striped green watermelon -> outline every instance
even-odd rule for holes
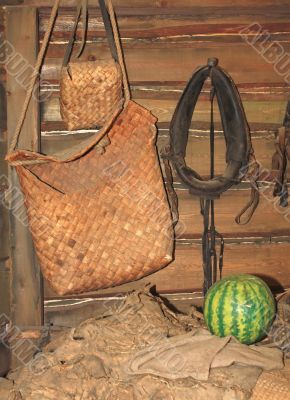
[[[252,275],[244,274],[230,276],[224,278],[213,285],[209,290],[206,295],[204,306],[204,315],[207,326],[211,333],[221,337],[232,335],[238,339],[241,343],[250,344],[257,342],[265,337],[273,321],[276,310],[276,305],[272,294],[266,283],[261,279]]]

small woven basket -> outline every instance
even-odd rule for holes
[[[122,73],[118,63],[112,59],[108,61],[103,60],[80,62],[71,62],[66,66],[62,68],[60,82],[60,109],[62,118],[68,130],[87,129],[103,126],[116,109],[120,108],[123,102],[122,79]]]
[[[78,0],[78,4],[75,21],[67,47],[64,55],[60,79],[60,109],[62,118],[68,130],[87,129],[101,127],[113,116],[116,110],[120,110],[124,102],[123,95],[123,82],[124,84],[124,97],[128,97],[125,92],[130,90],[125,76],[126,74],[121,46],[118,38],[118,43],[115,38],[119,36],[117,25],[112,23],[113,17],[115,21],[114,11],[111,3],[107,0],[108,5],[111,9],[109,13],[107,7],[106,0],[99,0],[99,4],[106,33],[106,37],[109,45],[111,55],[111,59],[107,60],[99,60],[94,57],[86,61],[75,61],[81,55],[86,44],[86,32],[88,21],[88,15],[87,2]],[[83,38],[81,47],[74,61],[71,61],[79,21],[82,15],[83,22]]]
[[[251,400],[290,400],[290,364],[289,360],[286,364],[284,369],[280,371],[268,372],[263,372],[259,378],[255,387],[252,394]]]
[[[288,291],[279,298],[277,305],[277,316],[272,327],[269,337],[269,340],[277,346],[284,352],[285,358],[285,366],[283,370],[270,372],[263,372],[257,382],[252,395],[251,400],[290,400],[290,324],[290,291]]]
[[[268,335],[268,341],[273,344],[280,348],[283,352],[286,358],[290,359],[290,293],[289,291],[282,294],[279,299],[277,305],[277,314],[274,322]]]

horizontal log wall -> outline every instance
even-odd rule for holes
[[[271,16],[273,8],[270,4],[269,9],[244,6],[237,15],[226,6],[219,7],[210,16],[210,8],[179,8],[185,5],[178,3],[178,8],[143,8],[144,4],[129,11],[121,3],[117,13],[132,91],[133,99],[153,112],[158,118],[159,135],[158,140],[159,149],[167,145],[169,124],[177,102],[187,81],[196,67],[205,63],[209,56],[218,56],[222,66],[228,70],[238,85],[252,133],[253,143],[257,158],[266,170],[270,170],[276,130],[283,119],[289,87],[275,71],[272,64],[266,62],[256,51],[243,41],[239,33],[242,27],[257,20],[263,27],[273,33],[271,41],[281,40],[287,52],[290,48],[289,36],[290,26],[284,14],[275,12],[276,20]],[[290,244],[273,244],[282,237],[285,242],[290,234],[287,210],[281,210],[271,195],[272,186],[264,182],[261,203],[251,223],[245,226],[238,226],[234,221],[234,217],[246,202],[250,192],[245,185],[228,191],[217,204],[217,227],[227,238],[224,273],[249,272],[266,275],[274,288],[290,284],[290,277],[285,273]],[[201,287],[202,279],[200,238],[202,226],[198,200],[191,197],[175,177],[175,183],[179,200],[180,220],[176,230],[177,238],[175,261],[167,268],[138,282],[113,289],[108,289],[97,294],[124,291],[141,286],[146,282],[153,282],[161,292],[190,291]],[[43,70],[43,81],[42,94],[44,99],[42,107],[43,150],[49,153],[65,145],[65,139],[72,144],[90,133],[69,133],[64,130],[59,110],[58,79],[61,61],[73,22],[70,10],[64,10],[58,18]],[[194,115],[187,153],[187,163],[206,176],[209,170],[209,159],[208,155],[209,87],[205,86]],[[97,9],[91,9],[90,15],[88,43],[82,56],[84,60],[93,53],[104,60],[109,56],[101,18]],[[223,172],[225,147],[221,130],[219,114],[215,108],[215,120],[219,131],[216,141],[216,160],[217,172]],[[40,37],[42,38],[47,25],[48,10],[40,9]],[[47,289],[47,297],[54,295]],[[197,6],[188,1],[186,6]],[[80,31],[76,39],[80,40]],[[244,253],[251,253],[245,258]]]
[[[142,0],[114,0],[134,100],[152,111],[158,118],[158,144],[159,150],[168,143],[169,124],[177,102],[187,81],[196,67],[205,64],[209,57],[218,57],[221,65],[230,73],[239,88],[252,134],[252,140],[258,161],[262,164],[264,171],[261,177],[262,195],[260,205],[251,222],[243,227],[235,224],[234,217],[249,199],[249,182],[244,182],[228,191],[217,203],[217,228],[226,237],[225,262],[224,273],[247,272],[264,276],[275,290],[290,286],[290,209],[281,209],[272,195],[274,175],[271,171],[271,159],[274,152],[275,135],[283,120],[289,92],[289,85],[285,78],[288,72],[286,63],[283,69],[275,64],[268,53],[262,56],[261,51],[267,46],[280,44],[285,54],[290,53],[290,6],[288,1],[266,0],[262,3],[248,0],[205,0],[202,4],[196,0],[162,0],[149,2]],[[121,292],[152,282],[160,292],[179,292],[196,290],[202,286],[201,251],[200,241],[202,226],[198,200],[192,197],[174,175],[174,182],[179,199],[180,219],[176,232],[177,238],[175,261],[167,268],[138,282],[94,293],[93,296]],[[66,131],[60,117],[58,78],[63,56],[74,18],[74,0],[64,0],[51,39],[42,73],[41,102],[42,124],[42,151],[48,153],[75,144],[92,133],[82,131],[71,133]],[[199,100],[190,131],[187,155],[187,163],[206,177],[209,170],[209,88],[206,84]],[[87,59],[91,54],[105,60],[109,55],[100,13],[95,6],[96,1],[90,1],[88,40],[82,59]],[[53,0],[13,0],[9,3],[39,6],[39,35],[42,42]],[[260,24],[264,32],[260,40],[260,52],[245,42],[239,31],[252,23]],[[217,130],[216,145],[216,172],[222,172],[225,165],[225,146],[221,129],[219,113],[215,108],[215,118]],[[46,298],[55,297],[54,293],[46,286]],[[80,45],[81,27],[80,23],[75,52]],[[266,32],[271,32],[268,39]]]

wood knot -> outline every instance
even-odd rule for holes
[[[88,57],[88,61],[96,61],[96,57],[93,55],[89,55]]]

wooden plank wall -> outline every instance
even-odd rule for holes
[[[219,57],[220,65],[230,73],[239,88],[252,134],[252,139],[257,158],[265,170],[270,170],[276,132],[283,120],[286,104],[290,90],[285,78],[287,74],[287,61],[282,73],[277,71],[277,65],[269,61],[243,39],[239,32],[251,23],[260,24],[264,32],[258,43],[277,47],[279,43],[287,60],[287,54],[290,50],[290,3],[284,0],[266,0],[262,2],[246,0],[205,0],[202,4],[196,0],[163,0],[150,2],[143,0],[114,0],[134,100],[150,109],[158,118],[158,147],[162,148],[168,141],[168,130],[173,111],[185,85],[196,67],[205,64],[209,57]],[[236,272],[248,272],[263,276],[276,290],[290,286],[290,210],[280,208],[272,197],[273,182],[271,177],[261,182],[262,192],[260,205],[251,223],[245,226],[237,226],[233,218],[247,201],[249,196],[248,183],[244,182],[227,192],[217,203],[217,228],[226,237],[225,262],[225,274]],[[167,268],[139,282],[91,294],[100,295],[126,291],[147,282],[155,283],[160,292],[184,292],[200,288],[202,283],[200,235],[202,227],[198,200],[191,197],[175,176],[175,185],[179,200],[180,220],[177,230],[175,261]],[[75,1],[64,0],[56,24],[43,68],[41,92],[42,138],[42,151],[48,153],[74,144],[91,133],[82,131],[72,133],[65,131],[60,117],[58,77],[63,55],[73,21]],[[206,176],[209,170],[209,159],[208,154],[209,88],[205,87],[199,101],[190,132],[187,163]],[[86,59],[91,53],[105,60],[109,55],[100,13],[95,0],[90,2],[90,11],[88,43],[81,58]],[[15,0],[14,4],[20,3],[39,7],[39,36],[41,42],[47,25],[52,0]],[[216,163],[218,172],[223,171],[225,146],[220,127],[219,115],[216,110],[215,115],[218,132],[216,142]],[[54,293],[46,287],[46,298],[54,297]],[[76,51],[79,45],[80,31],[77,37]],[[269,40],[265,32],[270,32]]]

